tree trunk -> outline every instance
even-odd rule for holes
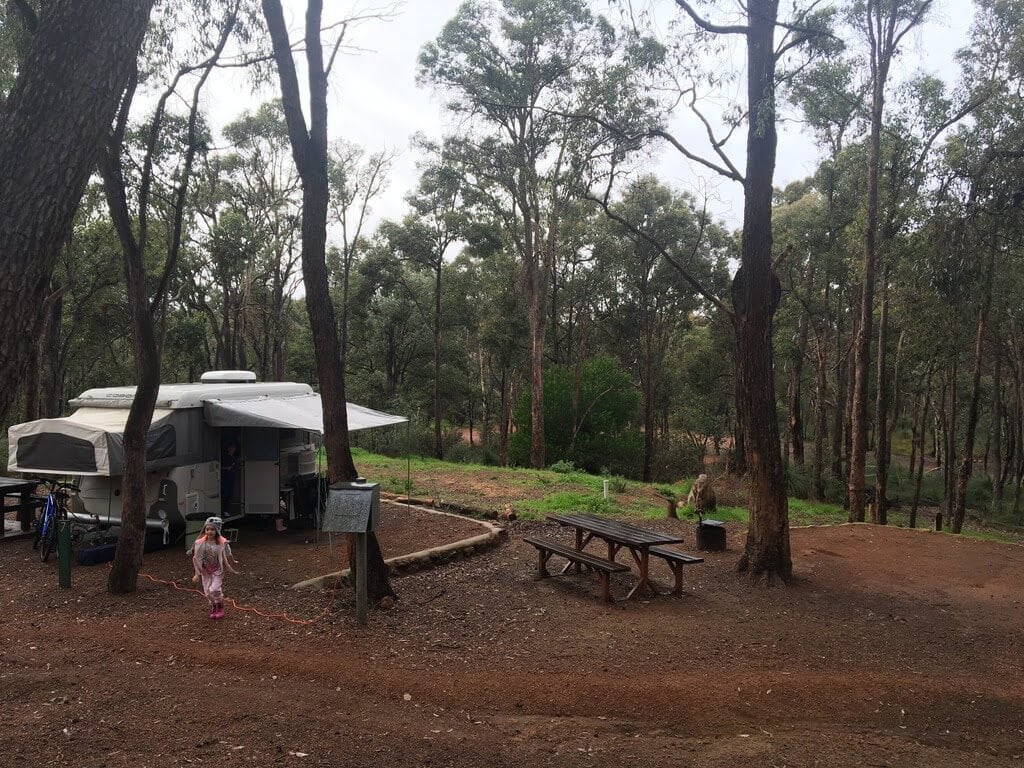
[[[299,84],[280,0],[262,0],[262,7],[272,41],[282,94],[282,105],[286,118],[293,155],[303,186],[301,245],[302,270],[321,391],[329,483],[354,480],[358,474],[352,458],[349,439],[345,387],[344,351],[333,302],[330,295],[325,256],[326,246],[326,223],[329,199],[327,151],[327,80],[321,40],[322,0],[308,0],[305,19],[305,49],[309,82],[310,122],[308,130],[302,110]],[[395,598],[388,580],[387,571],[375,534],[371,532],[368,537],[367,581],[371,603],[376,603],[385,597]]]
[[[973,453],[980,401],[981,375],[984,353],[984,339],[989,310],[991,305],[995,255],[997,249],[996,236],[994,233],[989,248],[989,256],[986,273],[985,296],[982,306],[978,312],[972,378],[972,387],[965,433],[965,447],[957,479],[955,503],[953,508],[952,527],[954,533],[960,533],[966,516],[966,493],[968,481],[973,471]]]
[[[887,523],[886,496],[889,462],[888,439],[888,428],[887,424],[889,403],[888,379],[885,362],[888,325],[888,288],[889,268],[888,261],[883,268],[881,284],[880,314],[876,355],[876,424],[875,457],[876,469],[875,502],[872,508],[872,523],[884,525]]]
[[[954,357],[952,361],[950,380],[948,387],[948,414],[943,410],[943,443],[944,497],[943,504],[948,520],[952,520],[952,515],[955,493],[955,478],[957,402],[958,387],[957,382],[957,361]]]
[[[738,356],[741,423],[749,446],[750,514],[746,547],[737,566],[738,570],[770,581],[789,581],[792,574],[788,519],[788,502],[779,442],[772,348],[773,317],[781,290],[772,269],[772,191],[776,156],[774,28],[778,10],[778,0],[753,0],[748,4],[746,41],[749,119],[744,197],[744,216],[740,267],[731,283]]]
[[[992,510],[995,515],[1000,515],[1002,511],[1003,495],[1003,460],[1002,437],[1002,405],[1001,382],[1001,363],[1002,351],[1000,345],[996,343],[993,366],[993,401],[991,434],[993,466],[991,475],[993,490]]]
[[[832,461],[831,472],[834,479],[841,482],[845,489],[847,486],[843,460],[844,442],[844,425],[849,424],[846,415],[848,410],[847,373],[849,366],[849,355],[843,356],[842,343],[843,337],[841,324],[837,322],[836,331],[836,391],[834,421],[832,435]]]
[[[443,260],[439,257],[435,270],[434,300],[435,299],[433,330],[433,380],[434,430],[434,458],[441,460],[444,454],[443,445],[441,409],[440,378],[441,356],[441,321],[442,317],[441,304],[441,284]]]
[[[808,313],[805,308],[800,314],[796,344],[792,352],[789,371],[787,392],[788,412],[786,437],[787,447],[787,454],[796,465],[802,466],[804,462],[804,426],[802,408],[802,378],[804,361],[806,356],[809,331],[809,320]],[[804,293],[809,296],[813,289],[815,266],[813,256],[807,266]]]
[[[747,472],[747,456],[745,430],[742,414],[742,406],[744,399],[741,389],[740,376],[740,365],[738,359],[738,351],[734,347],[733,354],[733,372],[735,415],[733,450],[733,461],[730,470],[737,476],[745,476]]]
[[[546,307],[547,284],[548,276],[545,268],[546,258],[542,260],[537,252],[543,250],[535,243],[533,261],[527,272],[530,339],[531,391],[531,439],[530,466],[535,469],[543,469],[546,465],[546,453],[544,419],[544,358],[547,320]]]
[[[885,89],[891,57],[888,41],[875,38],[873,42],[871,54],[872,100],[870,122],[868,180],[866,194],[866,217],[862,272],[861,296],[854,350],[852,410],[851,415],[852,441],[849,478],[850,521],[861,522],[865,520],[865,496],[868,413],[869,366],[875,282],[875,268],[879,219],[879,184]],[[879,12],[874,4],[869,2],[867,9],[868,24],[874,25],[873,13]]]
[[[0,111],[0,253],[0,283],[4,288],[0,311],[0,336],[4,341],[0,364],[0,416],[6,415],[18,393],[42,320],[43,304],[58,253],[72,226],[73,216],[118,107],[121,96],[132,72],[150,12],[151,0],[51,0],[42,4],[36,30],[16,81]]]
[[[824,475],[824,447],[827,436],[827,419],[826,402],[828,390],[827,375],[827,331],[822,327],[820,334],[816,334],[816,393],[814,417],[814,430],[815,440],[812,456],[811,500],[823,500],[825,496]]]
[[[654,390],[654,367],[652,363],[652,341],[648,338],[645,342],[644,374],[642,383],[643,391],[644,451],[643,455],[642,478],[643,482],[651,482],[653,473],[653,460],[655,441],[654,404],[655,395]]]
[[[924,445],[925,434],[927,430],[928,414],[931,401],[931,372],[929,372],[928,381],[924,395],[924,402],[921,412],[920,434],[916,438],[918,442],[917,463],[914,492],[909,518],[909,527],[916,527],[918,505],[920,501],[920,493],[923,476],[924,460],[925,456]],[[912,463],[909,470],[913,473],[915,469]]]
[[[510,386],[508,369],[503,367],[501,379],[500,410],[499,443],[499,466],[504,467],[508,466],[508,448],[510,415],[511,407],[510,403],[511,399],[509,390]]]

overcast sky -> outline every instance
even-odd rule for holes
[[[402,197],[416,184],[415,154],[408,141],[416,131],[438,139],[450,123],[442,111],[440,98],[415,84],[416,60],[423,45],[436,37],[447,20],[455,14],[462,0],[431,0],[407,3],[390,22],[370,21],[349,32],[349,40],[361,51],[341,57],[332,74],[329,107],[329,127],[331,138],[342,138],[363,146],[369,152],[387,149],[399,151],[386,193],[374,204],[373,219],[402,217],[407,209]],[[903,68],[936,74],[951,83],[956,74],[952,54],[964,44],[972,16],[970,0],[939,0],[928,24],[910,38],[902,62]],[[738,184],[695,174],[687,162],[670,147],[659,152],[650,169],[670,185],[710,197],[712,211],[732,226],[739,226],[742,216],[742,190]],[[274,91],[256,92],[238,76],[222,75],[210,93],[207,105],[215,126],[224,125],[246,109],[253,110],[263,101],[277,95]],[[779,148],[775,183],[779,186],[811,174],[816,164],[816,149],[797,123],[779,125]],[[305,0],[286,0],[286,12],[293,22],[293,40],[299,33]],[[743,135],[736,135],[731,146],[734,161],[742,169]],[[678,122],[672,129],[682,135],[701,136],[693,128]],[[347,0],[332,0],[327,6],[351,8]],[[598,10],[607,10],[607,2],[599,0],[593,6]]]

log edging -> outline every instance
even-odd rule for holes
[[[418,504],[402,504],[419,511],[439,515],[444,515],[471,522],[485,529],[484,533],[461,540],[407,554],[397,556],[384,560],[392,576],[423,570],[455,560],[463,559],[488,550],[496,546],[506,539],[507,533],[505,528],[487,521],[432,508]],[[346,569],[310,578],[291,585],[287,588],[294,590],[307,589],[313,590],[336,589],[349,585],[350,569]],[[395,499],[387,499],[396,503],[402,503]]]

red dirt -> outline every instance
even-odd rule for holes
[[[232,611],[218,624],[207,619],[200,598],[143,581],[136,595],[114,598],[103,591],[106,567],[76,568],[71,591],[57,589],[53,564],[41,565],[25,541],[0,545],[3,617],[0,621],[0,764],[96,766],[338,766],[849,766],[1024,766],[1024,679],[1018,641],[1024,629],[1020,590],[1024,547],[867,525],[792,530],[796,580],[785,590],[755,586],[732,571],[744,533],[730,527],[730,550],[686,569],[687,594],[605,606],[585,576],[533,581],[534,551],[519,540],[525,530],[565,535],[544,524],[515,523],[508,543],[481,555],[393,580],[401,599],[392,611],[373,613],[368,628],[354,624],[350,595],[342,594],[330,618],[306,627]],[[326,605],[328,594],[285,592],[279,586],[301,568],[244,532],[236,548],[245,575],[228,577],[227,592],[244,602],[309,617]],[[389,508],[380,542],[388,556],[419,549],[430,521]],[[188,561],[179,550],[148,555],[145,570],[163,578],[188,578]],[[655,525],[692,537],[692,523],[666,520]],[[669,571],[658,562],[653,575],[667,582]],[[612,585],[620,596],[629,588],[625,577]],[[452,523],[450,540],[466,534]]]

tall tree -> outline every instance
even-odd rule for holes
[[[498,209],[504,213],[522,265],[522,284],[529,308],[531,356],[531,467],[545,467],[543,376],[546,351],[551,274],[560,244],[561,220],[600,157],[604,161],[611,146],[620,144],[618,135],[572,119],[571,113],[599,110],[644,115],[632,107],[639,100],[633,71],[644,65],[639,55],[627,64],[620,57],[624,48],[607,22],[592,15],[583,0],[471,0],[464,3],[436,40],[424,47],[419,60],[419,78],[452,95],[447,109],[466,118],[473,132],[463,144],[478,177],[500,193]]]
[[[151,0],[55,0],[43,3],[24,57],[19,63],[17,79],[0,107],[0,266],[0,283],[6,287],[0,298],[0,335],[4,340],[0,353],[0,414],[6,414],[18,391],[18,385],[30,361],[33,343],[41,326],[45,301],[56,258],[70,231],[74,214],[135,66],[152,4]]]
[[[302,264],[307,310],[311,325],[322,399],[329,482],[353,480],[358,476],[351,453],[347,419],[344,360],[335,308],[330,294],[326,261],[326,225],[329,202],[327,90],[330,72],[344,37],[347,25],[342,25],[328,58],[324,58],[323,33],[323,0],[308,0],[306,5],[304,43],[309,101],[309,124],[304,114],[297,70],[280,0],[262,0],[263,12],[271,38],[293,157],[302,183]],[[387,577],[387,570],[375,534],[368,536],[367,582],[369,597],[374,602],[395,596]],[[354,547],[350,547],[350,562],[354,563]]]
[[[861,0],[852,9],[856,24],[868,46],[871,82],[871,94],[868,175],[866,190],[866,212],[859,310],[853,360],[852,421],[852,450],[848,478],[850,521],[864,521],[866,497],[865,487],[868,426],[868,399],[870,352],[874,306],[875,266],[878,254],[879,198],[883,123],[886,91],[891,65],[903,39],[910,31],[921,24],[934,0]]]
[[[136,217],[131,214],[122,158],[127,122],[134,92],[134,82],[123,101],[117,124],[99,166],[111,216],[123,250],[126,289],[136,367],[136,388],[123,433],[124,465],[121,480],[121,527],[107,589],[113,593],[134,592],[142,559],[145,539],[147,438],[158,393],[161,374],[160,331],[157,319],[164,313],[167,290],[175,270],[182,243],[188,190],[196,153],[205,145],[199,111],[201,92],[237,24],[240,0],[226,1],[221,19],[212,8],[214,37],[201,64],[182,66],[161,96],[146,129]],[[172,201],[168,222],[169,242],[156,289],[148,286],[146,262],[150,219],[152,215],[154,177],[169,125],[175,125],[166,112],[168,101],[176,94],[179,85],[188,75],[196,75],[182,142],[183,150],[174,172],[175,181],[167,192]]]

